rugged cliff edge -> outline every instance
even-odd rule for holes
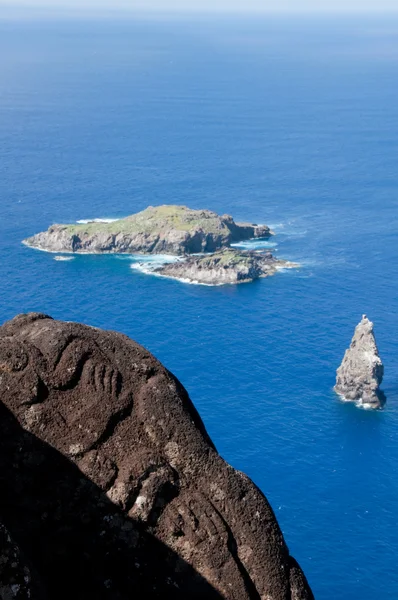
[[[209,285],[236,284],[250,282],[256,279],[272,275],[279,269],[296,267],[296,264],[274,258],[271,252],[243,251],[227,248],[210,255],[201,255],[191,256],[185,260],[165,264],[155,269],[154,272],[168,277],[177,278],[192,283],[200,283]]]
[[[370,408],[379,408],[383,406],[385,402],[385,395],[379,388],[383,378],[384,368],[378,350],[373,329],[373,324],[364,314],[361,321],[356,328],[350,346],[346,351],[342,362],[337,371],[335,390],[344,400],[353,401],[360,405]]]
[[[125,336],[80,325],[55,321],[45,315],[31,314],[17,317],[0,328],[0,519],[9,530],[8,548],[0,547],[0,557],[15,544],[40,578],[42,600],[125,600],[150,598],[253,600],[307,600],[314,598],[300,568],[290,555],[275,516],[265,497],[247,476],[233,469],[219,456],[184,388],[150,353]],[[6,573],[0,569],[0,588],[11,584]],[[29,598],[18,588],[20,600]]]
[[[172,205],[165,205],[156,207],[149,207],[144,211],[110,223],[97,222],[69,225],[53,225],[46,231],[24,240],[25,245],[52,252],[101,253],[144,253],[181,255],[203,252],[212,252],[236,242],[272,236],[272,231],[265,225],[242,223],[236,223],[230,215],[220,216],[210,210],[193,210],[184,206]]]

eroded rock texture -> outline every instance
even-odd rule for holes
[[[302,571],[289,553],[275,517],[266,499],[249,478],[227,465],[216,451],[183,387],[151,354],[125,336],[71,323],[57,322],[42,314],[21,315],[0,328],[0,514],[15,541],[41,577],[45,598],[63,600],[175,598],[194,598],[244,600],[305,600],[313,597]]]
[[[208,210],[194,210],[178,205],[165,205],[154,207],[150,207],[138,213],[111,223],[98,222],[70,225],[54,224],[46,231],[24,240],[25,245],[53,252],[100,253],[144,253],[181,255],[206,252],[213,252],[230,244],[254,238],[270,237],[273,233],[268,226],[248,223],[236,223],[230,215],[220,215]]]
[[[33,582],[30,569],[26,563],[25,559],[21,554],[19,547],[14,542],[5,526],[0,521],[0,596],[1,600],[39,600],[41,594],[37,586],[37,582]]]
[[[383,406],[385,402],[385,395],[379,388],[383,378],[384,368],[378,350],[374,334],[373,324],[364,314],[361,321],[356,328],[350,346],[346,351],[342,362],[337,371],[335,390],[346,400],[371,408],[379,408]]]
[[[228,248],[209,255],[196,255],[177,262],[167,263],[155,269],[156,272],[165,276],[180,279],[185,281],[210,285],[234,284],[250,282],[262,277],[267,277],[275,274],[279,268],[291,268],[299,265],[275,258],[270,252],[247,251]]]

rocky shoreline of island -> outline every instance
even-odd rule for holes
[[[230,246],[253,240],[271,239],[275,233],[266,225],[237,222],[229,215],[221,215],[209,210],[195,210],[181,205],[164,205],[155,207],[151,207],[125,218],[116,220],[102,220],[98,219],[72,224],[57,224],[50,226],[48,230],[34,235],[22,241],[27,246],[52,253],[73,254],[124,254],[141,255],[156,254],[170,255],[170,260],[151,270],[152,273],[185,281],[189,283],[200,283],[208,285],[217,285],[243,283],[272,275],[280,269],[296,267],[296,264],[275,258],[270,251],[242,250]]]
[[[68,224],[57,224],[50,226],[48,230],[25,239],[23,243],[31,247],[52,252],[89,253],[160,254],[183,255],[205,252],[214,252],[231,244],[258,238],[269,238],[274,234],[268,226],[251,223],[238,223],[229,215],[221,215],[209,210],[195,210],[179,205],[164,205],[150,208],[122,219],[109,222],[95,220],[86,223]]]
[[[226,248],[209,255],[202,255],[190,256],[184,259],[164,264],[154,269],[152,273],[172,278],[188,283],[200,284],[213,286],[218,285],[248,283],[260,278],[264,278],[273,275],[279,270],[286,268],[296,268],[298,264],[275,258],[270,251],[251,251]]]

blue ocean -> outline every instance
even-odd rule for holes
[[[318,600],[386,600],[398,597],[398,310],[398,20],[386,18],[256,18],[188,17],[16,18],[2,12],[0,26],[0,322],[21,312],[40,311],[57,318],[125,332],[154,353],[184,383],[221,455],[235,467],[246,472],[270,499],[291,551],[303,567]],[[54,255],[26,248],[20,241],[54,223],[96,218],[119,218],[156,204],[180,204],[232,214],[235,219],[269,224],[277,234],[271,244],[277,256],[300,263],[300,268],[241,286],[206,287],[152,276],[131,268],[135,258],[119,256],[79,256],[68,262],[54,261]],[[380,353],[385,365],[386,407],[381,411],[366,411],[340,401],[333,391],[335,372],[363,312],[374,322]]]

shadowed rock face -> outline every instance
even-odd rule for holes
[[[30,569],[27,564],[19,549],[2,523],[0,523],[0,600],[24,600],[29,598],[32,600],[39,600],[40,596],[40,591],[32,580]]]
[[[342,362],[337,372],[335,391],[341,395],[345,400],[352,401],[370,408],[379,408],[385,404],[385,397],[383,392],[379,388],[383,378],[384,368],[380,358],[373,330],[373,324],[364,314],[361,321],[356,328],[350,346],[346,351]]]
[[[218,455],[191,401],[179,382],[147,351],[123,335],[71,323],[57,322],[41,314],[22,315],[0,328],[0,516],[16,543],[33,566],[42,586],[41,598],[86,600],[95,599],[129,600],[133,598],[224,598],[234,600],[305,600],[313,597],[301,569],[290,555],[275,517],[264,496],[245,475],[233,469]]]

